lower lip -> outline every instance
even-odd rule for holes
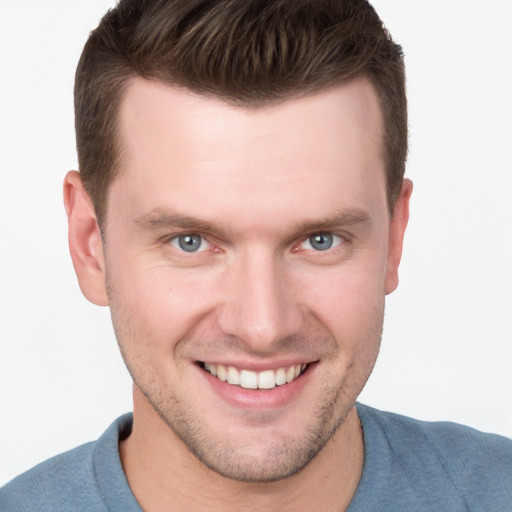
[[[222,381],[208,372],[197,366],[198,371],[202,374],[208,385],[225,401],[231,405],[240,408],[251,410],[268,410],[280,408],[295,400],[309,380],[317,364],[318,363],[310,363],[304,372],[297,378],[289,383],[269,389],[246,389],[236,385],[232,385]]]

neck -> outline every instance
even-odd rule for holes
[[[344,422],[327,444],[303,470],[293,476],[275,482],[263,483],[252,483],[240,482],[224,477],[209,469],[193,455],[185,445],[152,409],[150,405],[146,406],[136,399],[134,405],[134,423],[131,435],[120,443],[121,462],[131,489],[144,511],[149,512],[170,511],[177,512],[193,510],[199,512],[267,510],[279,512],[320,510],[338,512],[346,510],[354,494],[360,479],[364,457],[364,448],[361,426],[355,408],[351,409]]]

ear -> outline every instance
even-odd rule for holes
[[[398,275],[398,268],[400,263],[403,245],[403,240],[409,217],[409,203],[413,188],[413,183],[408,179],[404,179],[399,196],[395,204],[390,222],[389,239],[388,256],[385,289],[385,293],[389,294],[397,288],[399,280]]]
[[[88,300],[97,305],[104,306],[108,305],[105,281],[105,262],[101,235],[99,227],[91,200],[83,185],[80,175],[77,171],[69,171],[64,180],[64,203],[68,218],[69,229],[68,237],[71,256],[81,291]]]

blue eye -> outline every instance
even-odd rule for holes
[[[195,234],[185,234],[174,237],[170,242],[172,246],[183,251],[190,253],[203,251],[209,249],[209,244],[202,236]]]
[[[311,249],[317,251],[326,251],[341,244],[343,241],[341,237],[331,233],[323,232],[321,233],[316,233],[312,235],[303,242],[303,247],[307,249]]]

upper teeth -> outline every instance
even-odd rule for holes
[[[237,385],[247,389],[271,389],[278,385],[282,385],[293,381],[306,367],[306,363],[257,372],[246,370],[239,370],[232,366],[227,366],[220,364],[215,364],[204,362],[204,369],[221,380],[230,384]]]

